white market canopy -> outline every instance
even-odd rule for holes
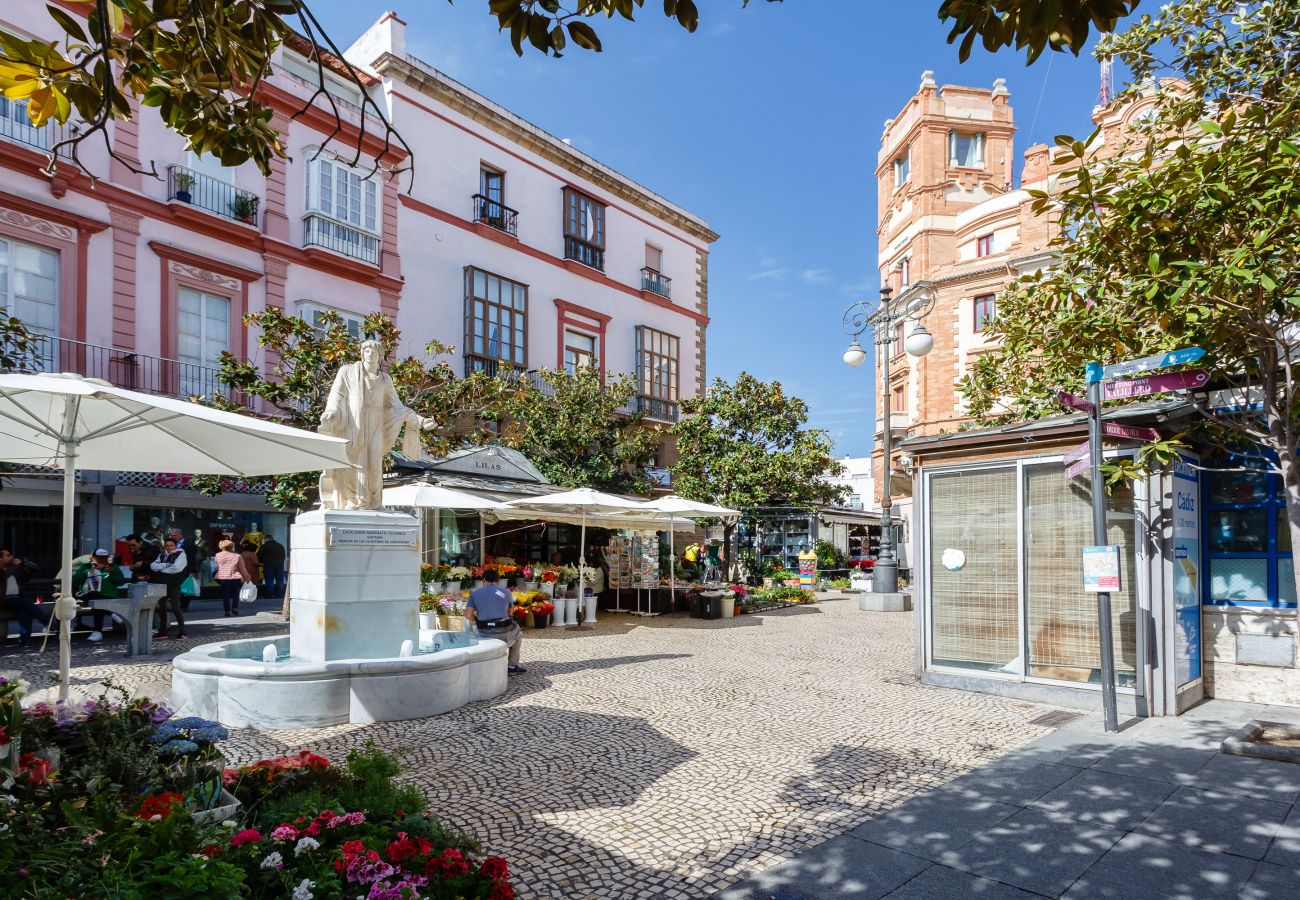
[[[63,469],[62,570],[70,583],[72,571],[76,468],[245,476],[258,476],[347,466],[347,441],[244,415],[176,399],[122,389],[100,380],[69,374],[0,374],[0,457],[2,461]],[[68,583],[55,609],[60,623],[60,700],[69,696],[71,621],[76,611]]]
[[[696,518],[717,518],[727,522],[736,522],[741,515],[740,511],[720,506],[685,499],[675,495],[666,495],[643,504],[643,509],[656,511],[660,514]]]
[[[578,488],[558,493],[527,498],[506,503],[501,509],[484,513],[484,519],[489,522],[504,520],[535,520],[613,529],[665,530],[671,526],[675,530],[694,531],[694,524],[685,518],[668,519],[652,510],[646,510],[644,501],[601,492],[586,488]]]
[[[430,508],[434,509],[497,510],[504,506],[501,502],[478,495],[445,487],[425,481],[419,481],[404,485],[385,488],[383,492],[383,504],[388,507]]]

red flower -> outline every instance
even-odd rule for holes
[[[20,756],[19,767],[19,775],[25,775],[30,782],[35,785],[43,785],[47,783],[54,770],[53,766],[47,761],[36,757],[32,754],[27,753]]]
[[[183,808],[184,800],[182,793],[172,792],[147,797],[141,804],[135,814],[136,818],[147,820],[151,819],[156,815],[165,819],[177,809]]]
[[[250,828],[239,832],[232,836],[230,843],[232,847],[238,847],[246,844],[259,842],[263,836],[255,829]]]
[[[201,853],[208,858],[212,858],[220,854],[221,848],[215,844],[209,844],[201,849]]]
[[[425,871],[426,875],[439,874],[447,876],[455,876],[468,874],[471,869],[469,862],[458,849],[447,848],[440,857],[433,857],[428,860]]]
[[[508,865],[506,859],[499,857],[487,857],[480,866],[479,874],[495,881],[500,881],[508,878]]]
[[[515,894],[513,887],[510,886],[508,882],[500,881],[495,884],[492,891],[488,895],[487,900],[514,900]]]
[[[12,742],[12,740],[8,733],[8,726],[0,725],[0,746],[5,746]]]

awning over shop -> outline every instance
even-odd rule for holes
[[[881,521],[880,513],[845,507],[822,507],[817,512],[817,517],[824,525],[863,525],[878,526]]]

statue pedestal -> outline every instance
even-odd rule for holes
[[[305,661],[396,657],[404,640],[418,641],[419,550],[417,520],[410,515],[386,511],[327,509],[299,514],[292,525],[290,597],[290,655]]]

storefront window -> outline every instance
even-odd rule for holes
[[[1214,510],[1209,513],[1207,533],[1210,551],[1220,553],[1262,553],[1268,550],[1268,531],[1267,512],[1264,508]]]
[[[201,564],[215,556],[220,541],[228,538],[238,545],[246,539],[258,545],[266,534],[272,534],[281,543],[289,547],[289,515],[253,510],[129,506],[119,505],[114,507],[114,537],[119,538],[133,532],[152,542],[160,543],[172,529],[179,529],[184,540],[194,555],[195,570],[202,586],[213,584],[211,567]]]
[[[1207,502],[1213,504],[1235,504],[1260,502],[1267,497],[1267,473],[1263,469],[1263,462],[1255,461],[1250,468],[1231,471],[1211,471],[1207,473],[1208,497]],[[1246,464],[1245,461],[1234,460],[1233,465]]]
[[[929,559],[933,665],[1020,674],[1019,643],[1016,468],[1006,468],[935,474],[930,480]]]
[[[1217,601],[1231,603],[1267,603],[1269,598],[1268,584],[1269,576],[1269,560],[1260,558],[1232,559],[1211,559],[1210,564],[1210,597]]]
[[[1100,683],[1100,653],[1096,597],[1082,590],[1079,548],[1093,543],[1090,485],[1080,479],[1064,480],[1059,462],[1025,467],[1025,539],[1027,676],[1082,683]],[[1136,673],[1136,610],[1135,605],[1134,505],[1130,487],[1116,487],[1108,499],[1108,543],[1120,546],[1123,563],[1122,591],[1111,594],[1117,685],[1133,687]]]

